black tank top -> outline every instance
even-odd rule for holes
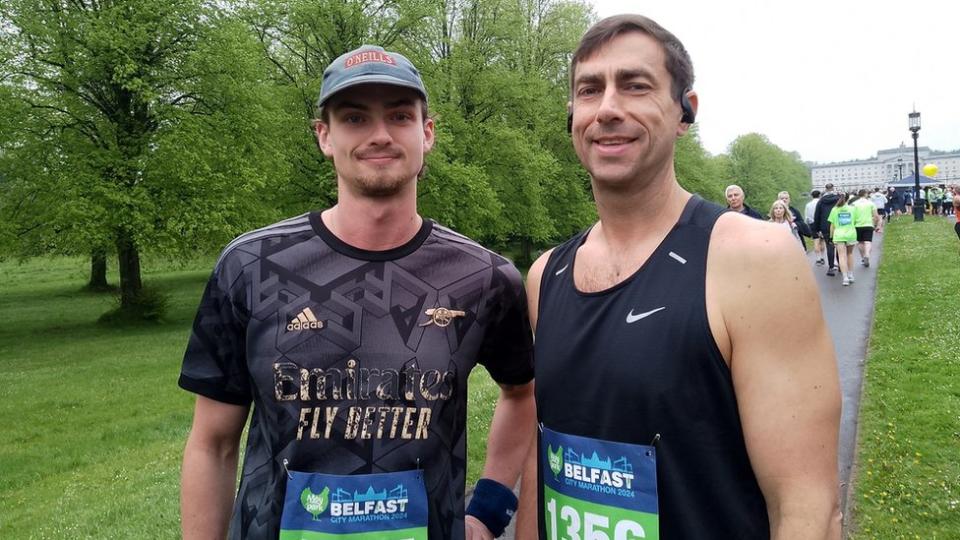
[[[710,331],[706,312],[705,287],[707,253],[713,225],[725,210],[694,195],[687,203],[676,225],[634,276],[604,291],[589,293],[577,291],[573,279],[575,254],[586,238],[586,231],[554,249],[546,265],[541,282],[535,345],[536,401],[541,424],[561,433],[648,446],[657,434],[657,482],[661,539],[741,539],[770,538],[766,505],[747,456],[731,375]],[[545,537],[541,504],[541,538]]]

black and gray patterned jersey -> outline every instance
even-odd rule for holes
[[[318,213],[310,213],[245,234],[226,246],[205,289],[186,351],[179,382],[184,389],[221,402],[253,406],[241,477],[230,526],[229,538],[277,539],[288,470],[345,475],[368,474],[422,469],[429,500],[428,525],[430,539],[462,539],[466,464],[467,376],[479,362],[499,384],[525,384],[533,379],[532,342],[521,275],[508,260],[448,229],[426,220],[410,242],[389,251],[365,251],[342,242],[324,225]]]

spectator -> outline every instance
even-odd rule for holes
[[[763,220],[762,216],[755,210],[746,205],[744,201],[745,197],[744,192],[740,186],[734,185],[730,185],[725,190],[725,196],[728,203],[728,209],[738,212],[753,218]]]
[[[784,202],[789,211],[791,222],[797,233],[797,236],[805,253],[807,249],[804,237],[811,237],[812,235],[810,228],[806,224],[804,217],[800,214],[799,210],[791,206],[790,207],[791,198],[789,192],[785,191],[781,191],[778,195],[778,199]]]

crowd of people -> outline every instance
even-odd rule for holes
[[[915,204],[921,206],[927,215],[956,216],[956,211],[954,201],[960,194],[960,185],[949,186],[943,183],[938,186],[928,186],[921,188],[917,196],[913,188],[899,190],[891,186],[884,195],[878,187],[874,191],[883,196],[885,203],[883,209],[887,222],[893,216],[912,213]]]
[[[803,213],[790,205],[791,199],[789,192],[781,191],[771,205],[767,218],[770,222],[782,225],[794,236],[804,251],[808,250],[806,239],[812,239],[817,266],[828,265],[827,275],[836,276],[838,267],[843,280],[843,286],[854,284],[855,247],[859,248],[859,262],[864,267],[870,267],[873,234],[882,232],[883,221],[878,210],[878,199],[866,190],[850,193],[836,193],[832,184],[827,184],[823,193],[815,189],[811,194],[813,198],[805,207]],[[741,186],[731,185],[725,191],[729,209],[759,219],[764,218],[744,203],[744,194]]]
[[[806,239],[812,240],[816,266],[827,266],[827,276],[842,276],[844,287],[855,283],[854,267],[859,263],[863,268],[870,267],[873,235],[882,233],[885,222],[889,222],[892,216],[912,213],[915,204],[923,206],[925,214],[956,218],[955,231],[960,239],[960,186],[929,186],[921,190],[915,199],[913,190],[899,190],[891,186],[885,192],[878,186],[872,190],[862,189],[845,193],[836,191],[833,184],[827,183],[822,191],[814,189],[811,193],[812,199],[806,204],[803,214],[790,205],[790,193],[781,191],[765,217],[745,203],[744,190],[739,186],[733,185],[726,187],[725,196],[730,210],[758,219],[764,219],[783,226],[798,240],[804,251],[808,251]]]

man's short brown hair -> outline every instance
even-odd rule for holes
[[[694,73],[691,59],[685,48],[678,38],[651,19],[641,15],[631,14],[623,14],[605,18],[594,25],[584,34],[571,60],[570,73],[571,95],[573,91],[573,81],[578,63],[587,59],[597,52],[600,48],[620,35],[631,32],[640,32],[650,36],[661,44],[666,56],[666,69],[670,73],[672,81],[672,96],[679,102],[685,92],[692,88],[694,80]]]

